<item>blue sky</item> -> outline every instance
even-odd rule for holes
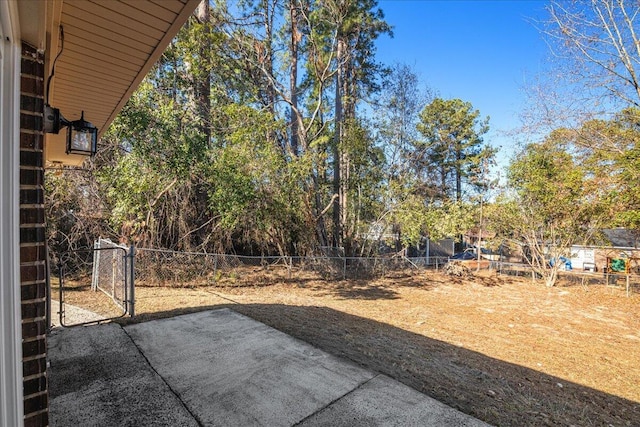
[[[385,20],[393,26],[394,38],[383,36],[377,40],[377,60],[386,64],[403,63],[413,66],[422,81],[444,98],[458,98],[472,103],[482,116],[490,116],[490,131],[485,137],[485,141],[502,147],[498,157],[499,164],[504,167],[515,150],[515,143],[503,133],[519,126],[518,113],[526,102],[523,90],[526,84],[544,69],[544,64],[549,55],[547,45],[531,21],[546,18],[545,1],[489,1],[379,0],[379,7],[385,12]]]

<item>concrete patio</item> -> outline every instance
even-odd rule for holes
[[[330,355],[263,324],[228,309],[220,309],[156,320],[122,327],[116,323],[67,329],[55,328],[49,339],[50,420],[52,426],[317,426],[394,426],[486,426],[486,424],[432,399],[386,376],[366,370],[350,362]]]

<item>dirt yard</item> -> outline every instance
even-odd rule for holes
[[[497,426],[640,426],[640,293],[627,297],[622,287],[567,285],[548,289],[542,283],[484,272],[470,279],[452,278],[436,272],[407,273],[372,281],[325,281],[314,279],[272,279],[267,275],[258,272],[214,286],[197,286],[177,288],[142,286],[136,288],[136,322],[210,308],[228,307],[321,348],[328,352],[390,376],[455,408]],[[79,289],[66,294],[66,302],[96,311],[104,310],[106,296]]]

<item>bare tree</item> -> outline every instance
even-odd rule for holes
[[[544,22],[537,22],[551,50],[552,56],[545,71],[524,87],[529,99],[528,105],[521,113],[522,124],[514,138],[529,143],[540,140],[553,131],[560,128],[571,129],[576,133],[575,142],[586,147],[593,147],[595,138],[603,147],[603,135],[585,134],[583,124],[595,119],[608,119],[618,112],[630,106],[640,107],[640,38],[637,19],[640,12],[640,2],[627,0],[552,0],[547,8],[550,17]],[[610,141],[608,149],[616,151],[615,143]]]
[[[564,62],[566,75],[587,89],[594,101],[603,96],[611,101],[640,106],[640,82],[638,74],[640,63],[640,41],[636,20],[640,11],[640,4],[636,1],[615,0],[567,1],[553,0],[549,6],[550,20],[546,33],[549,37],[550,45],[555,55]]]

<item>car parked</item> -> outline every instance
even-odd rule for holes
[[[473,260],[477,259],[477,255],[470,249],[468,249],[464,251],[453,255],[448,259],[453,260],[458,260],[462,261],[469,260]]]

